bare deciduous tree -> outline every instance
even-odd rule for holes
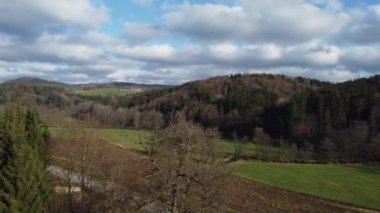
[[[99,145],[97,139],[98,135],[95,129],[84,128],[76,126],[62,129],[59,138],[55,140],[51,148],[52,158],[52,162],[61,169],[61,174],[59,178],[63,180],[64,192],[67,198],[68,206],[68,210],[71,212],[87,212],[96,209],[105,209],[111,201],[103,196],[101,204],[97,201],[97,197],[101,194],[110,193],[111,189],[107,186],[112,182],[111,176],[112,169],[117,166],[116,159],[113,159],[112,154],[103,149]],[[74,186],[78,186],[80,189],[80,196],[75,196],[74,190]]]
[[[262,128],[255,128],[254,133],[255,140],[256,146],[256,150],[257,158],[260,160],[268,160],[270,156],[268,155],[270,155],[271,143],[269,135],[264,132]]]
[[[141,143],[147,152],[151,168],[143,180],[146,186],[145,190],[142,194],[148,195],[143,199],[149,199],[154,205],[156,211],[181,212],[204,212],[210,208],[214,208],[222,204],[223,193],[221,193],[223,181],[226,176],[222,171],[221,163],[216,156],[212,138],[216,135],[209,131],[205,132],[201,127],[180,118],[167,128],[154,136],[151,140]]]

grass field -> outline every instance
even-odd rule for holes
[[[248,161],[239,161],[229,165],[236,175],[262,183],[274,186],[304,193],[339,201],[373,208],[380,209],[380,165],[321,165],[299,164],[263,163]],[[139,131],[127,129],[86,129],[87,134],[129,149],[144,151],[139,143],[140,138],[145,139],[153,134],[147,131]],[[229,156],[234,154],[235,148],[233,141],[225,140],[216,140],[216,144],[224,155]],[[253,155],[257,152],[255,145],[251,143],[243,144],[242,150],[244,155]],[[60,137],[65,130],[61,128],[50,128],[51,136]],[[74,136],[74,133],[68,135]]]
[[[89,135],[98,139],[104,140],[129,149],[134,149],[139,151],[143,151],[143,147],[139,144],[140,138],[143,139],[148,137],[152,135],[152,133],[145,131],[141,131],[126,129],[85,129],[85,132],[76,130],[71,131],[67,129],[59,128],[49,128],[50,132],[53,137],[75,137],[76,134],[78,138],[79,137],[83,137],[83,135]],[[70,133],[66,132],[70,131]]]
[[[255,144],[250,141],[243,143],[239,140],[237,144],[232,140],[220,139],[215,140],[217,147],[227,156],[234,156],[235,154],[235,149],[240,146],[241,151],[240,156],[245,157],[253,158],[257,156],[257,150],[258,146],[264,146]],[[274,157],[278,156],[279,148],[274,146],[265,146],[268,150],[270,156]]]
[[[231,156],[235,154],[235,146],[239,146],[240,145],[236,145],[233,140],[219,139],[217,141],[216,139],[216,144],[226,155]],[[248,156],[252,156],[256,154],[256,145],[255,145],[251,143],[247,143],[243,144],[240,144],[241,148],[241,155]]]
[[[145,131],[141,131],[126,129],[102,129],[100,130],[103,139],[126,148],[139,150],[143,150],[140,144],[138,144],[140,137],[143,139],[148,137],[152,135],[152,133]],[[234,155],[235,149],[235,144],[229,140],[219,139],[215,141],[215,144],[225,157]],[[242,155],[253,156],[256,152],[255,145],[251,143],[247,143],[242,146]]]
[[[141,131],[125,129],[102,129],[101,132],[103,136],[103,139],[118,145],[131,149],[142,150],[141,144],[138,144],[140,137],[143,139],[148,137],[152,135],[152,133],[145,131]],[[232,141],[220,139],[215,141],[215,144],[222,153],[222,154],[226,156],[230,156],[234,154],[235,150],[235,145]],[[241,148],[244,149],[241,154],[248,155],[254,155],[256,152],[255,145],[250,143],[245,145]]]
[[[104,140],[121,146],[128,149],[142,150],[143,149],[139,143],[140,138],[143,139],[148,137],[153,134],[148,131],[135,130],[127,129],[97,129],[93,131],[96,132],[97,136]],[[220,139],[215,139],[215,145],[223,157],[229,157],[234,156],[235,152],[235,148],[236,144],[232,140]],[[257,153],[257,145],[250,142],[246,143],[241,143],[240,145],[241,151],[240,156],[251,157],[255,157]],[[58,136],[57,133],[63,130],[59,128],[50,128],[51,132],[52,132],[53,136]],[[278,152],[278,147],[269,147],[270,153],[275,156]],[[89,128],[88,131],[92,131]]]
[[[134,94],[138,91],[132,89],[116,88],[99,88],[87,89],[77,88],[71,91],[73,92],[73,93],[78,95],[91,96],[125,96]]]
[[[103,139],[126,148],[133,149],[141,151],[143,151],[143,147],[139,144],[141,138],[143,140],[147,138],[153,134],[147,131],[141,131],[125,129],[102,129],[101,132]]]
[[[128,149],[133,149],[142,151],[143,149],[139,143],[140,139],[146,138],[152,135],[152,133],[148,131],[144,131],[127,129],[86,129],[87,134],[93,135],[93,136],[101,139],[121,146]],[[235,150],[235,145],[232,141],[220,139],[214,142],[224,155],[229,156],[234,154]],[[58,128],[49,128],[50,131],[53,137],[60,137],[64,135],[64,131],[69,131],[68,129]],[[243,154],[248,155],[252,155],[256,152],[254,144],[245,144],[242,148],[244,149]],[[83,134],[84,133],[76,133],[72,132],[67,135]]]
[[[237,175],[266,184],[295,191],[322,197],[347,203],[380,209],[380,165],[321,165],[299,164],[262,163],[257,162],[239,161],[229,165]]]

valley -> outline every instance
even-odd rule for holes
[[[14,0],[0,0],[0,213],[369,213],[380,213],[380,0]]]
[[[378,156],[377,101],[362,105],[359,112],[356,104],[358,91],[347,91],[353,104],[348,107],[346,124],[340,122],[340,118],[332,106],[323,104],[328,100],[337,103],[335,99],[325,95],[338,86],[337,93],[342,93],[344,86],[277,76],[244,76],[220,77],[169,88],[132,90],[128,88],[108,87],[103,85],[79,86],[45,83],[42,79],[32,83],[24,79],[20,82],[14,81],[0,86],[0,93],[5,94],[0,101],[6,109],[6,104],[19,104],[36,109],[49,130],[49,136],[47,154],[51,165],[59,169],[52,173],[50,184],[54,187],[76,187],[80,189],[79,193],[63,193],[59,191],[53,193],[55,205],[68,211],[73,208],[82,209],[92,208],[96,209],[111,205],[114,211],[142,211],[152,205],[159,209],[168,207],[162,199],[171,199],[163,185],[168,177],[149,179],[162,170],[171,176],[176,169],[174,162],[187,162],[179,168],[190,178],[194,175],[202,177],[201,181],[208,184],[207,192],[218,194],[205,198],[210,201],[206,211],[217,212],[277,212],[281,211],[312,212],[375,212],[380,209],[378,196],[380,192]],[[197,203],[196,195],[205,189],[196,181],[189,192],[186,202]],[[229,88],[225,94],[218,94],[228,82],[239,80],[244,88]],[[368,97],[376,96],[378,87],[377,76],[371,79],[360,79],[357,83],[369,82],[375,89]],[[146,181],[156,184],[159,198],[152,195]],[[250,94],[243,95],[247,100],[234,95],[249,90],[250,86],[254,88]],[[281,87],[294,89],[277,89],[274,82],[284,81]],[[316,105],[325,110],[310,111]],[[96,181],[96,187],[84,184],[92,181]],[[130,194],[131,198],[124,200],[120,197]],[[188,147],[182,156],[182,146]],[[185,184],[180,177],[177,184]],[[288,113],[298,109],[298,114]],[[356,82],[347,82],[351,87]],[[374,113],[366,115],[366,110]],[[369,138],[359,137],[364,134]]]

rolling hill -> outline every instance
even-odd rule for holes
[[[22,84],[26,85],[43,86],[62,86],[67,87],[88,88],[123,88],[128,89],[132,88],[144,90],[161,89],[173,87],[169,85],[151,84],[143,84],[127,82],[119,82],[99,83],[77,84],[69,84],[55,81],[51,81],[39,78],[29,77],[23,77],[4,82],[1,84]]]
[[[330,157],[336,160],[347,162],[356,162],[365,159],[380,159],[379,151],[380,143],[380,75],[336,84],[301,78],[294,78],[278,75],[247,75],[222,76],[198,81],[190,82],[183,85],[167,89],[150,91],[129,97],[122,98],[119,105],[127,108],[136,107],[142,112],[152,110],[160,111],[168,121],[173,112],[182,111],[188,119],[200,124],[206,128],[217,128],[224,137],[253,138],[258,137],[275,139],[275,141],[269,141],[277,146],[283,145],[296,149],[313,150],[324,155],[315,156],[314,159]],[[369,154],[371,151],[379,154]]]
[[[66,84],[61,82],[51,81],[45,80],[40,78],[26,77],[21,77],[23,78],[19,78],[7,81],[2,84],[7,85],[25,85],[44,86],[56,86],[60,87],[69,86]]]

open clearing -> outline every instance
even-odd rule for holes
[[[148,131],[135,130],[127,129],[99,129],[102,139],[113,143],[121,146],[128,149],[132,149],[142,151],[143,149],[139,143],[140,139],[145,139],[151,137],[152,133]],[[227,157],[229,156],[233,156],[235,151],[235,144],[232,140],[218,139],[214,141],[216,146],[223,156]],[[246,143],[242,145],[242,151],[241,156],[256,156],[256,145],[251,143]],[[272,148],[275,149],[277,148]]]
[[[292,164],[270,163],[240,161],[230,164],[236,175],[266,184],[295,191],[322,197],[347,203],[380,209],[380,165],[328,165]]]
[[[119,88],[93,88],[89,89],[77,88],[75,89],[73,89],[73,93],[78,95],[89,96],[126,96],[131,95],[137,93],[137,91],[133,89]]]
[[[102,139],[121,146],[125,148],[132,149],[140,151],[143,151],[143,147],[139,144],[140,140],[143,140],[148,138],[153,135],[152,134],[151,132],[145,131],[141,131],[126,129],[102,129],[101,131]]]
[[[95,138],[106,141],[125,148],[140,151],[144,151],[143,147],[139,144],[140,140],[148,139],[151,135],[152,137],[152,133],[148,131],[142,131],[127,129],[103,129],[87,128],[82,130],[87,132],[87,134]],[[67,128],[53,127],[55,128],[49,128],[50,132],[53,137],[65,138],[66,137],[73,137],[78,129],[71,130]],[[78,133],[83,134],[84,133]]]
[[[148,131],[135,130],[129,129],[86,129],[86,131],[92,132],[91,134],[96,136],[99,139],[107,141],[123,147],[127,149],[137,150],[139,151],[143,151],[143,147],[139,144],[140,140],[148,139],[151,135],[152,137],[152,133]],[[230,156],[234,155],[235,149],[235,144],[229,140],[219,139],[215,141],[215,143],[219,150],[226,156]],[[256,146],[251,143],[247,143],[242,146],[242,155],[253,156],[256,152]],[[50,128],[50,131],[53,137],[62,137],[62,135],[66,129],[57,127],[53,127],[55,128]],[[72,135],[73,134],[67,134]]]

